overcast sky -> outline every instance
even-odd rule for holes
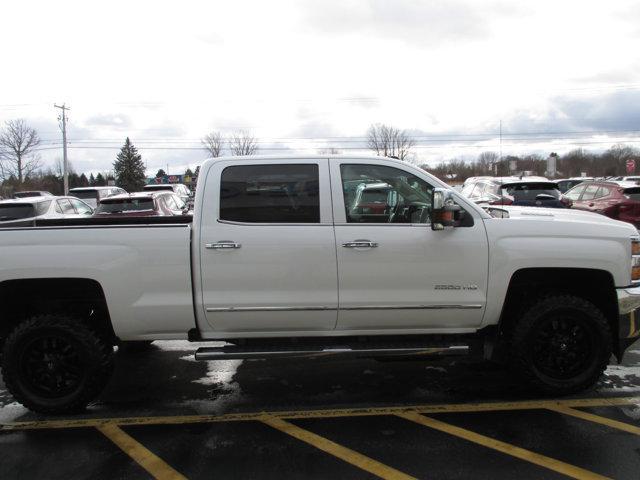
[[[205,156],[198,148],[200,138],[209,131],[249,130],[260,140],[261,153],[312,152],[329,145],[356,154],[369,125],[380,121],[411,131],[418,141],[415,162],[422,163],[498,149],[499,124],[502,119],[504,153],[564,151],[577,146],[599,150],[621,140],[640,147],[640,120],[640,1],[426,1],[392,0],[255,1],[91,2],[10,0],[3,2],[0,29],[3,58],[0,73],[0,121],[22,117],[38,130],[43,140],[42,158],[49,164],[62,155],[54,102],[70,105],[69,121],[70,159],[77,172],[108,170],[126,135],[139,147],[151,174],[161,167],[177,174],[200,163]]]

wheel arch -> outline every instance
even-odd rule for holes
[[[610,272],[598,269],[578,268],[527,268],[515,271],[510,280],[500,317],[498,333],[503,340],[508,339],[523,307],[529,304],[535,299],[545,295],[556,294],[571,294],[588,300],[601,310],[609,323],[612,332],[618,332],[618,307],[614,279]],[[614,355],[619,356],[616,346],[618,342],[614,342]]]
[[[0,282],[0,304],[3,308],[0,312],[0,342],[20,323],[26,319],[39,314],[56,313],[65,313],[80,319],[107,341],[115,344],[117,340],[112,324],[104,292],[100,283],[92,279],[82,278],[34,278],[32,279],[19,279]]]

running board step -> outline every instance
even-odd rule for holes
[[[231,345],[216,347],[203,347],[198,349],[195,354],[195,359],[199,361],[241,359],[264,358],[311,357],[337,356],[344,357],[410,356],[457,356],[469,354],[470,349],[468,345],[459,345],[437,346],[381,346],[372,345],[316,347],[307,345],[301,345],[250,347]]]

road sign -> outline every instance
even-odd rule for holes
[[[626,172],[631,174],[635,172],[635,160],[633,159],[628,159],[626,162]]]

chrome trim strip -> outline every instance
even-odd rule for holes
[[[226,313],[237,312],[265,312],[288,311],[328,311],[343,310],[347,311],[368,310],[428,310],[451,309],[481,309],[484,305],[408,305],[404,306],[390,305],[368,305],[366,306],[340,307],[339,309],[334,307],[320,306],[298,307],[282,306],[284,307],[214,307],[205,309],[208,312],[222,312]]]
[[[223,312],[227,313],[232,312],[258,312],[263,311],[267,312],[274,311],[320,311],[337,310],[337,308],[324,306],[293,307],[283,306],[285,307],[223,307],[207,308],[206,312]]]
[[[376,305],[362,306],[344,307],[340,307],[340,310],[418,310],[425,309],[423,310],[440,309],[479,309],[483,308],[483,305],[476,304],[472,305],[446,304],[440,305],[406,305],[402,306],[392,305]]]
[[[279,350],[253,351],[240,348],[225,349],[225,347],[201,348],[196,351],[195,356],[196,361],[209,360],[234,359],[266,358],[345,356],[366,356],[370,355],[381,356],[390,355],[394,356],[443,355],[465,355],[469,353],[470,349],[468,345],[452,345],[454,346],[431,347],[427,346],[423,347],[415,346],[391,348],[378,348],[374,347],[352,348],[348,346],[342,347],[314,348],[290,350],[283,349]]]

